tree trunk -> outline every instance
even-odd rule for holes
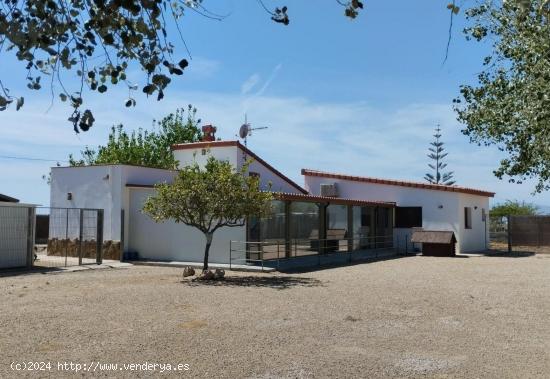
[[[209,252],[212,241],[213,233],[205,233],[206,241],[206,243],[204,255],[203,272],[204,271],[208,270],[208,266]]]

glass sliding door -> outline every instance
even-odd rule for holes
[[[377,207],[376,218],[376,248],[390,248],[393,244],[393,209],[384,207]]]
[[[290,206],[290,244],[291,256],[302,256],[306,255],[317,254],[318,241],[319,237],[320,217],[319,207],[316,203],[308,202],[292,202]]]
[[[353,228],[354,250],[367,249],[376,247],[374,239],[375,235],[375,208],[367,206],[353,206]]]
[[[325,252],[343,251],[342,252],[348,251],[348,244],[346,238],[351,237],[351,233],[348,229],[348,205],[343,205],[331,204],[326,209],[326,243],[324,247]]]
[[[248,232],[247,241],[249,241],[247,249],[249,259],[260,259],[262,255],[264,259],[273,259],[284,256],[284,248],[286,221],[285,214],[285,201],[274,200],[272,203],[272,213],[267,217],[260,219],[253,217],[248,220]]]

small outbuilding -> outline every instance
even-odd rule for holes
[[[456,243],[457,241],[453,231],[434,231],[418,230],[413,232],[411,238],[411,242],[416,243],[422,243],[422,254],[428,256],[456,256]]]

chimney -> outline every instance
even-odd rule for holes
[[[206,124],[208,125],[203,125],[202,128],[203,136],[202,141],[205,142],[215,141],[215,135],[217,128],[210,124]]]

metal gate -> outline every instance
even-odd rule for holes
[[[38,207],[36,210],[34,244],[34,266],[49,267],[63,267],[90,264],[102,264],[103,230],[103,210],[99,209],[67,208],[52,208]]]

